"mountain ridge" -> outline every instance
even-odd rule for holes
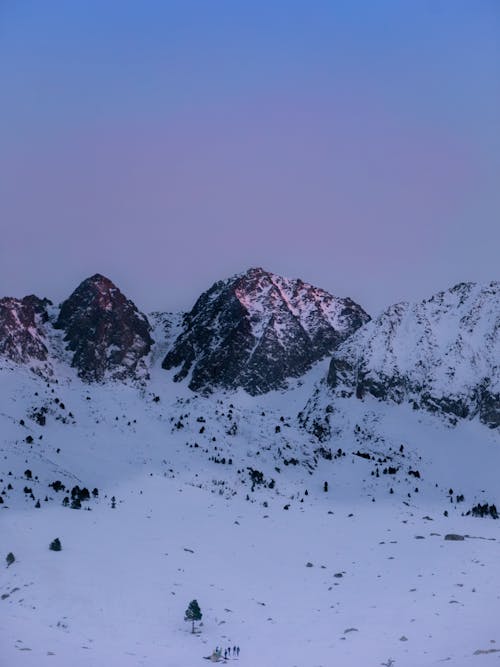
[[[161,365],[166,369],[181,367],[174,377],[178,382],[190,374],[189,385],[194,391],[211,392],[216,386],[230,389],[241,387],[252,395],[286,387],[286,379],[300,376],[310,368],[312,364],[328,355],[338,344],[370,318],[364,310],[350,299],[341,299],[300,280],[290,280],[259,268],[251,268],[245,272],[215,283],[199,297],[191,311],[184,317],[184,329]]]
[[[219,389],[231,391],[241,388],[253,395],[286,389],[293,379],[299,380],[320,359],[331,358],[328,372],[319,389],[332,399],[354,396],[362,400],[369,395],[381,401],[408,402],[414,409],[440,413],[449,420],[477,418],[492,429],[500,426],[500,283],[461,283],[421,301],[395,303],[373,320],[349,298],[341,299],[301,280],[287,279],[257,267],[217,282],[200,295],[190,312],[182,314],[154,313],[146,316],[107,278],[98,273],[83,281],[58,308],[34,295],[18,299],[7,297],[0,299],[0,356],[16,365],[25,365],[50,380],[55,378],[53,361],[74,366],[77,375],[86,382],[129,381],[147,382],[149,374],[157,365],[172,371],[171,380],[184,381],[192,391],[204,394]],[[323,423],[325,415],[315,414],[314,423]]]
[[[500,426],[500,282],[493,281],[485,285],[473,283],[460,283],[419,302],[394,304],[360,330],[334,352],[325,383],[334,395],[343,396],[354,394],[361,399],[368,394],[385,401],[408,402],[413,408],[445,413],[452,419],[479,416],[481,421],[492,428]]]

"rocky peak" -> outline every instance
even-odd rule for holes
[[[167,369],[181,367],[174,379],[181,380],[191,372],[189,387],[196,391],[208,392],[216,387],[233,388],[241,387],[253,395],[285,386],[287,378],[298,377],[305,373],[315,362],[329,354],[370,317],[350,299],[341,299],[300,280],[290,280],[258,268],[251,268],[246,272],[216,283],[198,299],[192,310],[185,316],[183,330],[163,362],[163,367]]]
[[[402,303],[392,306],[338,348],[333,355],[327,381],[330,387],[338,394],[355,393],[360,399],[369,394],[383,400],[410,403],[414,408],[446,413],[453,419],[479,416],[481,420],[492,428],[500,426],[500,282],[484,285],[462,283],[418,303]]]
[[[78,369],[79,376],[86,381],[101,381],[105,379],[117,379],[136,378],[146,375],[144,357],[149,353],[152,343],[149,324],[145,315],[139,312],[134,303],[126,298],[111,280],[98,273],[82,282],[66,301],[61,306],[55,327],[64,330],[67,349],[73,352],[72,365]]]
[[[43,361],[47,359],[48,354],[44,324],[48,320],[47,307],[51,302],[47,299],[41,299],[33,294],[20,299],[10,297],[0,298],[0,355],[1,355],[16,363],[28,363],[34,360]]]

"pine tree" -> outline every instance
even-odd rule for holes
[[[59,539],[60,538],[55,538],[50,544],[49,549],[55,551],[61,551],[62,549],[61,543]]]
[[[202,613],[198,603],[195,599],[190,602],[188,607],[186,611],[184,621],[192,621],[192,633],[194,633],[194,622],[202,620]]]
[[[13,553],[11,552],[9,552],[6,557],[7,567],[14,563],[15,561],[15,557]]]

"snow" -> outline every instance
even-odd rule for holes
[[[234,290],[237,298],[247,311],[249,315],[253,335],[259,340],[270,327],[276,332],[278,340],[285,341],[290,329],[290,317],[295,318],[312,339],[319,329],[328,325],[340,333],[346,332],[353,325],[349,318],[341,315],[346,305],[346,300],[335,297],[321,289],[299,280],[290,279],[259,269],[251,269],[247,273],[234,276],[223,284],[229,284],[240,278],[244,281]]]
[[[297,417],[327,369],[323,361],[284,392],[276,391],[254,399],[242,391],[197,397],[154,362],[148,384],[141,387],[121,384],[84,385],[71,368],[55,361],[57,385],[7,363],[0,371],[0,491],[13,483],[0,506],[1,525],[0,580],[0,662],[10,667],[106,665],[164,667],[203,665],[216,646],[240,646],[239,666],[356,667],[394,662],[394,667],[424,667],[448,662],[455,667],[498,664],[500,641],[498,622],[500,521],[462,516],[476,502],[500,503],[497,475],[500,462],[500,437],[475,420],[459,422],[455,429],[433,416],[373,400],[338,399],[332,409],[333,438],[321,444],[300,427]],[[99,497],[83,503],[82,511],[61,507],[62,496],[47,485],[58,478],[70,489],[75,484],[99,489]],[[183,617],[190,600],[199,601],[204,620],[194,636]],[[383,475],[381,465],[352,454],[358,450],[389,459],[400,471],[395,475]],[[275,488],[251,487],[248,466],[260,470]],[[27,415],[40,406],[47,406],[47,424],[42,427]],[[321,445],[347,454],[327,461],[316,452]],[[174,333],[180,323],[156,317],[155,327]],[[466,496],[463,503],[449,502],[449,488]],[[56,536],[62,540],[62,552],[52,552],[47,547]],[[459,542],[443,540],[448,532],[471,536]],[[16,562],[7,569],[4,557],[12,550]],[[320,387],[316,401],[327,403],[330,398]],[[41,508],[22,491],[27,484]],[[420,480],[408,475],[408,469],[420,470]],[[24,441],[28,434],[35,439],[31,446]],[[34,479],[23,478],[27,467]],[[232,465],[214,462],[223,457]],[[237,434],[227,435],[233,423]],[[370,475],[378,466],[381,476]],[[163,354],[153,351],[153,361]]]
[[[359,329],[335,351],[334,357],[349,361],[355,367],[375,378],[405,378],[405,392],[410,396],[414,388],[423,388],[436,397],[463,397],[473,404],[475,395],[479,394],[486,380],[491,393],[500,392],[500,283],[493,282],[487,285],[479,285],[472,283],[460,284],[445,292],[440,292],[429,299],[418,303],[402,303],[391,306],[379,317]]]

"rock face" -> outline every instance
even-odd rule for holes
[[[151,349],[152,342],[148,320],[137,308],[132,301],[128,300],[110,280],[101,275],[97,274],[83,281],[80,285],[62,305],[55,327],[64,330],[67,349],[73,352],[72,365],[78,369],[78,375],[84,380],[89,382],[110,379],[122,380],[129,378],[139,379],[147,376],[144,359]]]
[[[326,382],[339,395],[355,394],[359,399],[368,394],[385,401],[408,402],[416,409],[444,412],[454,418],[470,418],[478,415],[482,422],[493,428],[500,426],[500,282],[493,282],[483,286],[472,283],[463,283],[416,304],[400,303],[392,306],[380,316],[361,329],[334,352]]]
[[[49,300],[30,295],[20,299],[7,297],[0,299],[0,355],[1,355],[16,363],[29,363],[33,361],[47,361],[48,354],[44,324],[48,319],[47,306],[52,304]]]
[[[299,280],[289,280],[257,268],[218,283],[200,296],[192,310],[184,317],[183,330],[162,363],[164,369],[180,368],[174,379],[183,380],[191,372],[189,386],[192,390],[207,393],[217,387],[228,388],[242,388],[254,395],[285,386],[286,379],[301,376],[317,361],[329,354],[358,328],[370,319],[363,309],[350,299],[341,299]]]

